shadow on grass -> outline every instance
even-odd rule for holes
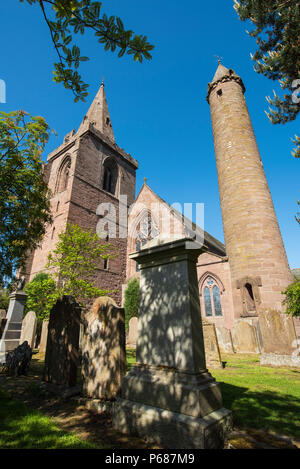
[[[300,439],[300,427],[299,423],[300,407],[299,399],[290,395],[267,391],[262,391],[256,392],[244,387],[235,386],[218,380],[221,386],[224,406],[233,412],[234,425],[243,428],[254,428],[269,431],[271,430],[282,435],[290,435]]]
[[[82,441],[74,435],[60,430],[52,421],[52,420],[36,411],[30,409],[20,402],[10,398],[7,394],[0,390],[0,449],[29,449],[33,448],[42,449],[88,449],[95,448],[95,446],[87,442]]]

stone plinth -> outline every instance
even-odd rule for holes
[[[94,399],[102,399],[111,400],[115,398],[120,390],[121,382],[126,370],[125,333],[125,314],[124,309],[117,306],[113,299],[106,297],[99,297],[95,301],[89,313],[85,316],[84,325],[84,331],[82,343],[82,366],[83,392],[84,396]]]
[[[26,315],[22,322],[22,327],[20,340],[20,344],[21,344],[25,341],[27,341],[32,350],[34,347],[35,337],[37,324],[37,320],[36,315],[34,311],[29,311]]]
[[[8,311],[6,317],[6,323],[2,335],[0,342],[0,363],[5,363],[5,354],[10,351],[14,350],[19,344],[21,333],[23,313],[26,301],[27,294],[22,290],[13,292],[10,296],[10,301]]]
[[[71,386],[75,386],[77,376],[79,337],[79,333],[81,309],[71,296],[64,296],[62,300],[58,300],[50,312],[50,316],[48,330],[47,345],[45,358],[44,379],[47,382],[66,387]]]
[[[158,237],[147,244],[143,250],[129,256],[138,262],[141,273],[140,284],[140,297],[139,326],[137,342],[137,364],[123,379],[121,397],[117,401],[113,418],[114,426],[125,433],[135,434],[158,442],[168,448],[222,448],[226,432],[231,426],[231,412],[222,407],[222,398],[219,385],[210,374],[206,368],[205,356],[196,267],[197,258],[203,249],[200,244],[190,239],[168,240]]]

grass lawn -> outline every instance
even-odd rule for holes
[[[257,430],[272,431],[281,435],[291,436],[300,439],[300,370],[289,368],[276,368],[260,366],[258,355],[238,354],[222,354],[222,360],[226,362],[225,369],[213,369],[209,371],[221,385],[224,407],[233,411],[234,425],[240,428],[252,428]],[[127,363],[131,367],[135,360],[135,350],[127,350]]]
[[[34,410],[30,409],[21,402],[10,398],[8,394],[0,390],[0,449],[7,449],[93,449],[98,447],[88,442],[82,441],[73,434],[61,430],[55,425],[51,419]]]
[[[222,359],[227,362],[224,370],[211,370],[212,374],[221,385],[222,393],[225,407],[233,410],[234,424],[242,428],[248,427],[268,431],[272,431],[282,435],[286,435],[300,438],[300,370],[289,368],[280,368],[260,366],[258,355],[223,354]]]
[[[101,415],[94,417],[92,428],[86,412],[78,416],[76,427],[72,422],[61,430],[59,416],[64,415],[63,422],[66,418],[75,419],[77,410],[70,407],[62,410],[63,414],[54,409],[48,414],[48,407],[52,408],[52,402],[45,401],[46,407],[43,407],[43,397],[37,395],[37,401],[34,396],[42,373],[44,357],[34,356],[31,369],[31,376],[25,377],[19,377],[10,381],[2,376],[1,381],[5,391],[0,389],[0,448],[21,449],[35,448],[40,449],[59,449],[125,448],[142,448],[144,444],[137,440],[116,435]],[[278,434],[300,439],[300,370],[285,368],[276,368],[260,366],[258,355],[222,354],[222,360],[226,362],[226,367],[222,369],[210,370],[212,374],[220,384],[223,396],[224,406],[233,411],[234,424],[236,429],[245,429],[250,435],[249,430],[268,432],[272,431]],[[127,371],[135,364],[135,350],[127,349]],[[29,393],[31,397],[27,402],[24,392]],[[31,405],[25,405],[22,400],[27,403],[31,400]],[[87,429],[89,434],[82,438]],[[10,395],[18,398],[13,400]]]

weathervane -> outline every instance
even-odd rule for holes
[[[223,58],[217,55],[214,55],[214,58],[215,56],[219,64],[221,64],[221,62]]]

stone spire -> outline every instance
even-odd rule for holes
[[[89,126],[91,124],[114,143],[115,143],[115,140],[113,131],[109,112],[105,93],[104,88],[104,84],[103,79],[101,85],[91,105],[80,126],[77,133],[81,133],[86,130]]]

